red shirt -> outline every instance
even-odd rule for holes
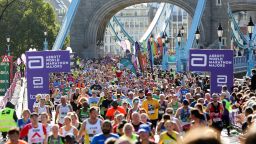
[[[32,123],[28,123],[30,124],[25,125],[23,129],[21,130],[20,134],[20,138],[23,138],[27,136],[28,138],[28,142],[31,143],[33,143],[29,141],[31,140],[29,139],[39,141],[43,141],[43,139],[45,139],[47,135],[47,131],[45,126],[40,123],[38,123],[38,127],[36,128],[35,129],[32,125]],[[35,143],[37,143],[36,141]]]
[[[121,77],[122,73],[122,71],[116,71],[116,77],[119,78]]]
[[[122,106],[118,106],[117,109],[112,108],[114,107],[108,108],[106,115],[108,117],[112,120],[114,119],[114,115],[116,111],[118,111],[123,114],[126,115],[126,111],[125,110]]]

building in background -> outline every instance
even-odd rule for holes
[[[140,4],[131,6],[124,9],[120,11],[115,15],[119,21],[123,24],[123,27],[127,32],[135,41],[139,41],[140,39],[146,31],[154,17],[158,8],[160,4],[158,3],[149,3],[145,4]],[[170,38],[171,38],[170,43],[170,48],[174,49],[175,43],[175,38],[177,34],[179,29],[183,26],[185,29],[185,33],[184,37],[187,37],[187,32],[190,26],[191,20],[191,18],[186,11],[176,6],[174,6],[172,15],[169,26],[167,29],[167,33]],[[124,54],[123,50],[119,44],[118,45],[117,39],[115,35],[109,26],[107,26],[104,37],[104,45],[103,50],[105,55],[108,54]],[[118,26],[114,25],[113,24],[114,29],[118,34],[120,32],[120,28]],[[120,36],[121,40],[126,40],[127,38],[121,35]],[[155,34],[154,31],[152,32],[155,36],[160,34]],[[159,22],[158,28],[160,26],[161,26]],[[161,20],[165,18],[160,19]]]
[[[64,18],[66,13],[68,10],[69,6],[71,2],[71,0],[45,0],[45,1],[50,3],[53,7],[57,15],[57,18],[60,24],[61,24]]]
[[[146,4],[139,4],[137,5],[131,6],[124,9],[120,11],[115,15],[119,21],[123,24],[123,27],[133,39],[138,41],[147,29],[151,21],[149,15],[150,7]],[[116,36],[114,34],[109,26],[106,29],[104,37],[104,50],[105,54],[110,54],[108,53],[114,54],[118,54],[122,53],[122,49],[121,49],[120,45],[118,45]],[[113,25],[114,28],[117,33],[120,33],[120,29],[117,25]],[[120,35],[120,38],[123,40],[127,39],[126,38]]]

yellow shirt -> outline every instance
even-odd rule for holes
[[[143,107],[146,111],[148,115],[150,120],[154,120],[158,119],[158,111],[159,105],[158,101],[154,99],[150,100],[147,100],[147,99],[143,101],[142,104],[142,109]]]
[[[162,133],[161,133],[160,137],[159,144],[177,144],[177,136],[179,134],[173,131],[171,135],[173,137],[170,137],[167,133],[167,131],[166,131]]]

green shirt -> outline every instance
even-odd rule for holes
[[[153,98],[157,100],[161,99],[160,98],[159,95],[153,94]]]

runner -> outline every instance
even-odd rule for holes
[[[26,136],[29,144],[36,143],[47,143],[47,132],[46,128],[43,124],[38,122],[38,119],[39,115],[37,113],[33,112],[30,117],[31,123],[28,124],[24,126],[25,127],[21,130],[20,134],[20,138],[24,139]]]
[[[168,120],[164,123],[164,127],[166,128],[166,131],[162,132],[160,136],[159,144],[175,144],[182,139],[181,138],[179,135],[180,134],[174,131],[175,125],[176,125],[174,121]]]
[[[58,105],[56,109],[55,120],[55,124],[58,118],[58,123],[60,127],[62,127],[64,122],[64,117],[68,115],[67,114],[68,112],[72,112],[73,110],[72,111],[72,106],[68,104],[67,104],[66,100],[66,96],[62,96],[60,102],[61,100],[61,104]]]
[[[97,117],[99,116],[98,111],[96,107],[91,107],[93,108],[90,108],[89,113],[89,115],[90,113],[89,118],[84,121],[83,122],[81,128],[79,132],[79,140],[83,135],[85,139],[86,138],[88,134],[89,137],[89,140],[92,141],[92,138],[93,136],[102,132],[102,125],[103,121]]]
[[[218,100],[219,97],[218,94],[212,94],[213,101],[212,102],[208,104],[208,109],[212,123],[212,127],[216,129],[220,132],[222,131],[223,127],[222,117],[223,111],[223,107],[222,102],[221,104]],[[220,134],[218,136],[220,139]]]
[[[111,133],[112,125],[110,121],[109,120],[105,120],[102,125],[102,133],[96,134],[92,139],[92,140],[91,144],[104,144],[104,143],[107,139],[112,137],[117,138],[119,138],[119,136],[115,134]]]

